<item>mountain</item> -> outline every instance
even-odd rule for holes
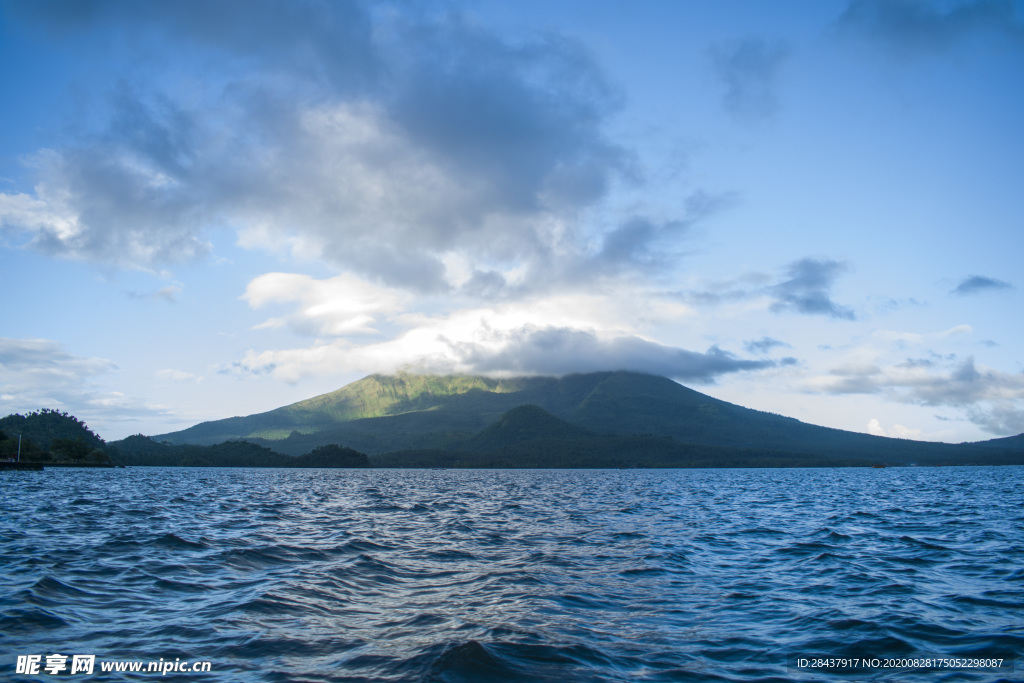
[[[552,415],[538,406],[528,404],[511,409],[488,427],[459,445],[459,450],[474,451],[492,451],[534,441],[548,439],[563,441],[585,439],[594,436],[591,432],[568,423]]]
[[[480,462],[481,453],[512,463],[517,453],[547,461],[570,450],[580,453],[577,466],[591,454],[634,453],[634,459],[620,466],[648,466],[652,453],[663,453],[660,463],[748,463],[769,460],[776,463],[825,464],[833,463],[1024,464],[1024,440],[1019,437],[960,445],[907,441],[816,426],[776,414],[749,409],[704,395],[666,378],[631,372],[603,372],[563,376],[497,379],[470,376],[372,375],[327,394],[259,414],[203,423],[182,431],[153,437],[174,444],[211,444],[244,439],[293,456],[333,442],[370,454],[372,462],[398,464],[395,453],[404,453],[406,461],[419,463]]]
[[[401,418],[395,426],[418,434],[433,425],[433,421],[419,419],[422,414],[443,410],[442,423],[460,433],[477,431],[506,410],[519,404],[514,400],[501,402],[507,394],[520,393],[525,382],[517,380],[509,382],[477,377],[453,376],[447,377],[401,374],[396,376],[372,375],[332,392],[260,414],[202,423],[188,429],[155,437],[175,443],[214,444],[230,439],[256,439],[276,442],[335,430],[370,419]],[[389,431],[375,427],[365,431],[369,434]],[[480,413],[494,413],[480,421]],[[485,405],[475,405],[480,397]]]
[[[508,411],[493,424],[449,450],[437,449],[397,451],[373,456],[372,464],[387,467],[559,468],[741,467],[814,466],[823,465],[868,465],[865,460],[834,458],[825,460],[815,455],[766,449],[757,449],[682,443],[668,436],[598,434],[567,423],[535,405],[524,405]]]
[[[177,444],[186,443],[210,445],[228,440],[243,439],[272,446],[277,451],[296,455],[327,443],[341,443],[371,454],[410,448],[455,446],[494,422],[505,412],[520,405],[535,404],[559,416],[567,415],[593,388],[597,375],[575,375],[560,379],[546,377],[503,380],[469,376],[428,376],[403,373],[395,376],[371,375],[336,391],[260,414],[202,423],[188,429],[154,437]]]

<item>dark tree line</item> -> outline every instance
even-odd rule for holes
[[[115,463],[134,466],[251,467],[345,468],[370,466],[366,454],[335,444],[323,445],[304,455],[295,457],[281,454],[263,446],[244,441],[229,441],[211,446],[191,445],[177,445],[166,442],[157,442],[141,434],[128,437],[111,445]]]

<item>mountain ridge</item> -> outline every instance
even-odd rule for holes
[[[738,449],[746,452],[785,453],[846,461],[902,463],[1017,462],[1018,454],[1024,457],[1024,438],[1013,437],[971,444],[950,444],[901,440],[813,425],[792,418],[744,407],[710,397],[664,377],[624,371],[611,371],[551,377],[523,377],[500,379],[461,375],[370,375],[337,390],[263,413],[202,423],[188,429],[152,437],[174,443],[208,445],[229,440],[247,440],[295,456],[327,443],[340,443],[373,456],[385,453],[428,450],[485,452],[489,447],[485,432],[514,409],[531,405],[539,411],[516,416],[523,429],[527,428],[526,414],[546,425],[532,441],[546,443],[549,450],[598,437],[657,437],[696,447]],[[508,452],[522,446],[503,442],[499,449]],[[641,449],[641,442],[634,439],[628,447]],[[647,446],[661,448],[661,442],[649,441]],[[556,427],[552,419],[568,426]]]

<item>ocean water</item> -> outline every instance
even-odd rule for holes
[[[1024,681],[1024,558],[1024,467],[962,468],[721,470],[275,470],[143,468],[0,473],[0,680],[367,681]],[[94,673],[18,675],[18,655],[95,655]],[[209,662],[209,673],[101,672],[102,662]]]

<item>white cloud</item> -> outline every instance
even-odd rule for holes
[[[241,244],[329,262],[361,276],[418,291],[446,291],[461,274],[445,272],[452,254],[466,255],[472,274],[506,273],[525,267],[537,281],[566,250],[578,258],[590,245],[569,226],[605,198],[613,180],[628,173],[629,153],[606,139],[603,124],[618,102],[595,60],[579,42],[549,32],[509,42],[457,12],[381,11],[357,3],[296,3],[286,11],[265,3],[212,9],[201,3],[168,3],[139,11],[97,12],[94,23],[61,11],[27,14],[44,23],[56,22],[69,32],[105,29],[112,35],[156,31],[197,57],[217,60],[218,70],[181,79],[121,80],[103,117],[68,146],[35,154],[32,164],[38,178],[33,194],[0,194],[0,220],[8,231],[29,236],[31,246],[48,253],[138,269],[201,258],[212,249],[205,236],[213,226],[236,229]],[[211,81],[205,89],[187,85],[200,76]],[[495,291],[493,276],[480,291],[481,296]]]
[[[494,190],[481,186],[487,179],[464,176],[388,120],[385,111],[375,104],[360,102],[325,105],[298,113],[298,124],[281,141],[267,150],[268,156],[249,182],[262,187],[235,220],[240,226],[240,244],[276,250],[285,248],[301,256],[323,257],[366,275],[374,273],[392,282],[420,288],[439,287],[444,281],[443,253],[473,249],[482,258],[489,252],[522,251],[515,242],[532,240],[528,228],[502,235],[493,222],[500,222],[502,210],[488,201]]]
[[[563,296],[509,304],[492,308],[469,308],[442,315],[407,314],[392,317],[392,323],[406,327],[404,331],[381,342],[357,344],[348,339],[322,341],[305,348],[252,351],[223,371],[244,374],[268,374],[288,382],[296,382],[305,377],[356,372],[393,372],[400,369],[424,372],[505,375],[560,374],[608,369],[628,369],[708,382],[725,373],[772,367],[775,362],[743,360],[715,347],[701,353],[664,345],[639,333],[621,320],[631,317],[616,309],[627,304],[625,296],[621,301],[601,296]],[[632,317],[644,316],[644,309],[656,316],[687,310],[667,301],[664,309],[655,304],[635,306]]]
[[[1008,373],[976,365],[972,357],[961,361],[955,361],[941,365],[928,361],[908,361],[890,365],[868,362],[847,362],[835,368],[827,375],[821,375],[807,379],[806,387],[811,390],[830,394],[884,393],[898,400],[936,406],[942,405],[965,406],[982,400],[1007,400],[1024,399],[1024,373]]]
[[[917,346],[959,336],[973,334],[973,326],[966,324],[961,324],[941,331],[924,333],[892,330],[875,330],[871,335],[872,339],[880,342],[893,343],[899,346]]]
[[[10,384],[20,380],[29,384],[35,379],[54,381],[65,383],[77,383],[94,376],[116,370],[116,365],[109,360],[95,357],[90,358],[74,356],[64,351],[58,342],[44,339],[22,339],[0,338],[0,365],[3,369],[6,382]]]
[[[30,232],[50,231],[59,239],[69,239],[78,233],[77,216],[61,204],[60,197],[52,195],[49,187],[41,185],[36,188],[36,197],[22,193],[14,194],[0,194],[0,225],[13,232],[19,229]]]
[[[925,406],[947,406],[962,409],[968,419],[991,433],[999,435],[1014,434],[1024,430],[1024,373],[1008,373],[976,364],[973,357],[957,360],[908,359],[898,363],[883,363],[878,356],[863,349],[828,374],[810,377],[803,382],[804,391],[837,395],[862,394],[878,394],[892,401]],[[897,426],[889,430],[891,436],[914,438],[915,430]],[[882,427],[873,420],[868,429]]]
[[[525,297],[487,306],[458,308],[458,302],[473,301],[473,296],[453,296],[434,299],[415,298],[403,290],[374,284],[348,273],[325,279],[317,279],[307,275],[277,272],[261,275],[250,282],[242,298],[255,310],[276,306],[294,309],[283,315],[267,319],[256,328],[286,328],[303,335],[324,337],[376,333],[380,327],[398,331],[425,327],[445,335],[466,335],[466,320],[475,324],[482,320],[499,329],[509,329],[531,325],[539,327],[556,326],[597,330],[605,334],[631,335],[640,328],[683,321],[696,315],[691,307],[656,291],[625,283],[605,288],[596,285],[584,293],[571,291],[556,295]],[[462,268],[464,264],[455,259],[453,267]],[[433,305],[437,313],[426,312]]]
[[[981,427],[985,431],[995,435],[1012,435],[1024,433],[1024,406],[1019,402],[1002,401],[989,405],[970,406],[967,411],[967,415],[970,420]]]
[[[1024,432],[1024,373],[1005,372],[978,362],[973,357],[947,352],[950,346],[961,346],[975,333],[971,325],[959,324],[939,331],[913,332],[890,330],[874,330],[865,343],[846,350],[841,358],[831,360],[826,367],[804,376],[795,386],[802,392],[838,396],[875,396],[896,403],[926,407],[945,407],[957,409],[961,416],[992,435],[1003,436]],[[951,438],[951,433],[924,433],[921,429],[899,424],[884,426],[876,417],[867,424],[868,433],[900,438]]]
[[[868,433],[873,435],[894,438],[914,440],[941,440],[941,435],[925,435],[923,429],[908,427],[902,424],[896,423],[892,424],[887,431],[878,419],[873,418],[868,422],[867,429]]]
[[[939,338],[969,334],[973,333],[973,329],[970,325],[964,324],[960,324],[936,334]]]
[[[896,422],[890,429],[890,436],[896,438],[916,440],[921,440],[923,437],[923,430],[916,428],[910,428]]]
[[[155,376],[160,379],[178,382],[195,381],[199,382],[203,380],[203,377],[195,375],[194,373],[173,369],[162,369],[155,372]]]
[[[191,260],[206,255],[211,245],[199,235],[204,223],[201,201],[181,183],[172,183],[162,174],[139,162],[137,154],[121,145],[94,143],[82,147],[40,151],[30,158],[30,164],[41,178],[34,188],[35,196],[0,193],[0,228],[14,236],[28,236],[31,247],[48,254],[109,263],[131,269],[145,269],[161,263]]]
[[[64,350],[58,342],[45,339],[22,339],[0,338],[0,413],[26,412],[43,408],[61,409],[93,423],[97,417],[112,420],[132,419],[139,416],[167,416],[168,411],[98,385],[98,378],[116,372],[118,367],[111,361],[105,358],[76,356]]]
[[[899,344],[918,345],[923,344],[926,340],[926,335],[918,333],[889,330],[877,330],[872,333],[872,338],[881,342],[890,342]]]
[[[183,290],[182,287],[175,285],[170,285],[160,289],[154,294],[154,298],[164,300],[170,303],[174,303]]]
[[[379,317],[399,312],[407,301],[407,296],[395,290],[376,286],[350,274],[344,274],[325,280],[319,280],[307,275],[283,273],[270,273],[259,276],[250,282],[242,298],[252,307],[258,309],[274,304],[298,304],[299,310],[282,318],[271,318],[258,327],[277,327],[286,326],[301,334],[316,336],[345,336],[355,334],[371,334],[379,332],[373,327]]]

